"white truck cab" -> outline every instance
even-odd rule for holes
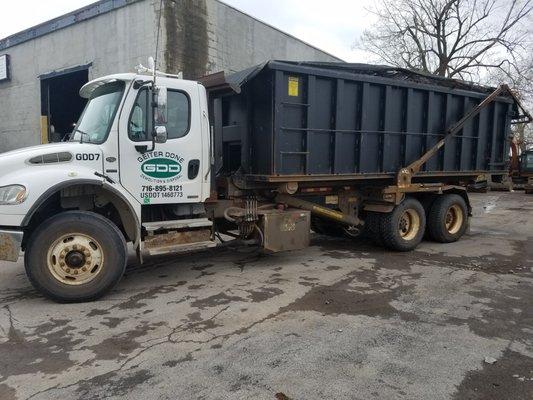
[[[210,132],[205,88],[197,82],[161,76],[157,77],[157,87],[153,86],[154,76],[128,73],[107,76],[93,80],[82,87],[79,94],[89,100],[68,142],[31,147],[5,153],[0,156],[0,259],[17,261],[21,249],[25,249],[25,267],[33,285],[46,295],[58,301],[84,301],[100,296],[120,279],[126,264],[126,241],[131,241],[140,256],[141,252],[142,207],[147,205],[156,223],[146,228],[153,231],[170,220],[176,220],[209,230],[211,223],[205,216],[203,203],[210,195]],[[170,212],[161,208],[171,204]],[[204,231],[203,239],[210,240]],[[112,263],[114,268],[105,268]],[[158,213],[166,216],[157,218]]]
[[[160,107],[167,107],[162,128],[166,130],[166,137],[154,146],[152,142],[152,77],[132,74],[121,74],[106,77],[87,83],[79,93],[89,101],[74,131],[71,142],[96,143],[102,152],[102,173],[110,180],[117,182],[116,186],[142,204],[157,204],[203,202],[209,195],[209,126],[205,88],[196,82],[158,76],[157,82],[166,91],[166,99]],[[96,158],[88,153],[81,156],[82,160]],[[158,114],[166,110],[157,109]]]

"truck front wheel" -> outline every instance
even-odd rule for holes
[[[415,198],[407,198],[394,208],[392,212],[380,216],[380,226],[379,231],[381,240],[384,246],[390,249],[398,251],[410,251],[417,247],[421,241],[425,232],[426,218],[424,209],[421,203]]]
[[[68,211],[56,215],[43,222],[32,234],[27,245],[25,255],[25,268],[29,279],[33,286],[46,297],[59,302],[78,302],[94,300],[102,296],[117,284],[125,271],[127,256],[127,250],[124,238],[117,226],[107,219],[96,213],[79,211]]]
[[[467,227],[467,208],[465,200],[460,196],[456,194],[445,194],[440,196],[432,203],[428,217],[428,233],[431,238],[437,242],[446,243],[457,241],[464,233]]]

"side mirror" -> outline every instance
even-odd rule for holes
[[[155,105],[154,120],[155,126],[162,126],[166,125],[167,121],[167,88],[163,86],[157,86],[155,89],[155,102],[154,107]]]
[[[161,125],[159,126],[155,126],[155,130],[154,128],[155,134],[154,139],[155,143],[164,143],[166,142],[168,137],[166,127]]]
[[[163,86],[157,86],[152,89],[152,101],[153,121],[152,144],[152,148],[148,150],[147,146],[136,146],[137,151],[143,153],[153,151],[156,143],[165,143],[168,138],[166,126],[167,122],[167,88]]]

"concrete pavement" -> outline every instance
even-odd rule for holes
[[[425,241],[414,253],[391,253],[369,243],[314,236],[312,246],[306,250],[265,256],[249,249],[235,250],[227,249],[149,260],[146,266],[131,265],[123,281],[108,297],[93,303],[62,305],[43,299],[30,286],[21,264],[0,263],[0,399],[160,399],[447,399],[533,399],[533,196],[517,193],[472,194],[475,215],[470,233],[460,242],[445,245]]]

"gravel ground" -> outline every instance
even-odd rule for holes
[[[447,245],[425,242],[411,253],[391,253],[368,243],[314,236],[310,249],[265,256],[254,251],[223,249],[151,260],[141,267],[132,262],[124,279],[110,295],[94,303],[59,305],[41,298],[32,288],[24,274],[22,263],[0,263],[0,399],[98,399],[102,398],[157,399],[415,399],[533,399],[533,195],[514,193],[472,194],[474,210],[470,233],[459,242]]]

